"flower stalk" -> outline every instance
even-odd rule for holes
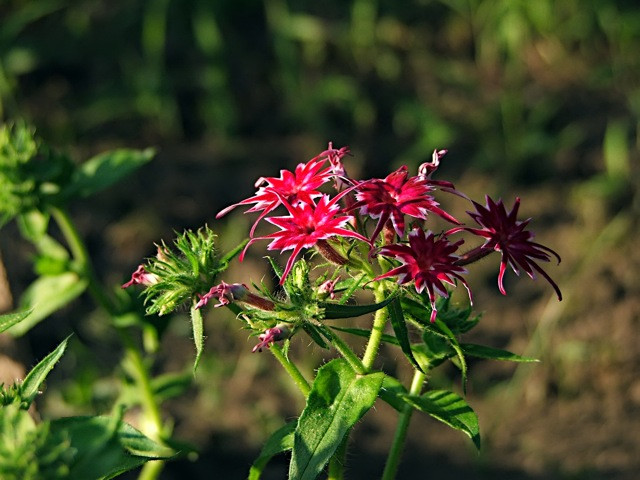
[[[284,354],[283,350],[279,345],[275,343],[271,345],[270,350],[273,355],[283,367],[292,379],[304,397],[307,397],[311,389],[309,384],[295,364],[289,360],[288,356]]]
[[[390,450],[383,473],[382,480],[392,480],[396,478],[397,471],[404,447],[411,418],[414,410],[411,405],[405,404],[399,417],[398,422]],[[423,372],[415,369],[409,392],[409,395],[420,395],[426,377]]]

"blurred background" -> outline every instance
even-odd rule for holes
[[[250,195],[257,177],[274,175],[325,150],[328,142],[352,147],[346,170],[355,178],[381,177],[405,163],[414,172],[436,147],[450,149],[435,178],[450,181],[480,203],[486,193],[511,205],[516,195],[522,198],[521,217],[531,217],[536,240],[557,250],[564,261],[545,268],[561,287],[565,299],[559,303],[548,284],[507,273],[507,298],[496,290],[497,258],[486,261],[469,277],[482,320],[470,340],[540,358],[542,363],[525,367],[480,361],[471,362],[468,400],[480,417],[484,448],[478,457],[467,438],[429,419],[415,416],[399,478],[636,479],[640,466],[640,253],[635,245],[639,230],[640,84],[640,6],[633,0],[447,0],[438,1],[136,0],[0,0],[0,115],[3,120],[26,118],[44,139],[80,161],[108,148],[155,146],[157,158],[128,180],[71,211],[88,240],[102,280],[118,286],[162,238],[170,242],[175,232],[208,224],[220,233],[222,245],[235,246],[253,220],[238,213],[216,222],[217,211]],[[161,478],[243,478],[269,432],[297,414],[303,404],[269,353],[251,354],[252,341],[228,313],[210,310],[206,319],[207,349],[193,388],[166,406],[176,420],[176,435],[201,449],[199,459],[168,464]],[[20,365],[32,366],[73,329],[79,338],[54,373],[40,408],[43,417],[108,411],[113,394],[118,338],[83,299],[5,348]],[[393,412],[380,402],[357,430],[350,460],[352,478],[378,478],[395,424]],[[27,255],[10,224],[0,233],[0,250],[6,272],[0,309],[9,310],[33,278]],[[157,372],[188,370],[194,354],[187,315],[173,319],[157,359]],[[268,272],[258,245],[251,258],[224,279],[229,282],[259,281]],[[460,390],[460,380],[451,369],[434,374],[433,383]],[[389,349],[383,368],[410,374],[401,355]],[[309,369],[330,354],[297,345]],[[459,198],[437,198],[457,215],[469,208]],[[286,458],[274,460],[269,478],[285,478]]]

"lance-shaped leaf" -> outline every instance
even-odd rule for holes
[[[69,478],[88,480],[108,479],[139,466],[149,460],[169,458],[176,454],[172,449],[165,447],[150,439],[131,426],[113,417],[69,417],[51,421],[51,430],[55,432],[65,432],[71,442],[71,447],[75,449],[77,453],[70,467]]]
[[[309,322],[302,323],[303,330],[310,336],[312,340],[322,348],[326,349],[330,348],[326,341],[325,341],[323,337],[322,330],[317,326]]]
[[[446,339],[442,337],[438,337],[430,334],[426,334],[422,336],[425,343],[414,343],[410,345],[411,351],[415,359],[421,367],[423,371],[434,368],[442,363],[447,359],[455,355],[455,351],[450,346]],[[340,327],[332,326],[333,329],[365,338],[369,338],[371,334],[371,330],[348,327]],[[387,334],[382,334],[381,338],[382,342],[396,346],[400,346],[400,342],[395,336]]]
[[[11,328],[10,333],[16,336],[19,336],[25,333],[35,325],[57,310],[63,307],[83,293],[88,284],[87,280],[80,277],[75,272],[66,272],[59,275],[49,276],[43,276],[35,280],[27,289],[24,293],[21,300],[21,307],[26,309],[29,308],[33,309],[32,313],[23,321]]]
[[[344,436],[371,407],[375,401],[384,377],[383,373],[379,372],[365,375],[357,375],[344,359],[335,359],[320,368],[307,400],[307,404],[299,419],[295,434],[293,452],[289,472],[289,480],[313,480],[319,475],[341,442]]]
[[[267,441],[261,451],[259,456],[255,461],[250,470],[248,480],[258,480],[266,466],[273,456],[292,449],[294,442],[294,433],[297,425],[297,421],[293,421],[286,424],[282,427],[274,432]]]
[[[381,302],[375,304],[361,305],[344,305],[337,303],[323,302],[319,302],[319,306],[324,309],[324,319],[336,319],[356,317],[374,312],[389,305],[397,296],[397,294],[391,294],[388,298]]]
[[[24,401],[30,404],[38,393],[40,387],[48,374],[64,353],[67,345],[68,337],[63,340],[57,348],[42,360],[28,373],[23,382],[21,388],[21,395]]]
[[[193,370],[193,374],[195,375],[203,350],[204,344],[203,319],[200,309],[196,309],[195,304],[190,308],[192,327],[193,335],[196,352],[196,357],[194,361]]]
[[[332,326],[331,329],[347,333],[361,337],[365,338],[369,338],[371,334],[371,330],[367,329],[356,328],[350,327],[342,327]],[[381,337],[382,342],[388,343],[396,346],[400,345],[396,337],[388,334],[383,333]]]
[[[361,284],[365,277],[365,273],[362,273],[355,278],[348,278],[339,282],[336,286],[336,291],[344,290],[338,304],[345,304],[351,297],[356,290]]]
[[[424,373],[424,371],[416,360],[412,352],[411,346],[408,335],[408,331],[399,298],[396,297],[389,305],[388,309],[391,322],[396,338],[398,341],[403,352],[412,365],[418,370]]]
[[[402,383],[394,377],[385,375],[382,385],[379,392],[379,397],[388,404],[401,413],[404,407],[407,403],[405,397],[408,392]]]
[[[460,347],[463,353],[469,356],[488,359],[525,363],[538,362],[540,360],[532,357],[526,357],[504,350],[481,345],[465,343],[461,343]]]
[[[100,154],[84,162],[77,171],[69,188],[69,193],[85,197],[89,196],[114,184],[137,169],[151,160],[156,152],[152,149],[138,150],[126,149],[120,149]]]
[[[471,408],[463,398],[453,392],[442,390],[433,390],[426,393],[420,396],[406,395],[405,400],[417,409],[448,425],[453,428],[461,431],[469,436],[478,450],[480,449],[481,443],[478,420],[477,416]]]
[[[26,318],[32,313],[32,308],[27,310],[21,311],[3,315],[0,315],[0,333],[1,333],[13,326],[17,324]]]
[[[459,366],[461,373],[463,390],[466,394],[467,373],[467,366],[465,357],[463,352],[455,335],[449,328],[445,323],[438,319],[437,318],[433,325],[434,325],[445,335],[449,342],[451,347],[456,353],[459,363],[458,368]]]

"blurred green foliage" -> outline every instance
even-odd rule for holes
[[[418,164],[436,147],[449,147],[452,167],[471,165],[497,174],[502,181],[539,181],[559,176],[583,179],[607,169],[628,170],[629,150],[637,150],[640,103],[640,9],[634,0],[593,0],[416,0],[408,2],[360,0],[320,2],[276,0],[143,0],[128,2],[117,0],[4,0],[0,6],[0,112],[3,117],[27,116],[48,137],[67,143],[112,135],[154,141],[158,139],[197,140],[205,138],[232,144],[300,134],[314,141],[356,145],[367,154],[369,173],[383,175],[391,163]],[[614,164],[602,158],[624,144],[628,155],[617,155]]]

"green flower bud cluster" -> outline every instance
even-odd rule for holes
[[[22,123],[0,125],[0,227],[18,215],[47,204],[55,203],[64,188],[69,182],[74,169],[72,161],[67,157],[52,150],[40,141],[35,135],[35,130]]]
[[[154,276],[154,280],[145,290],[145,302],[147,306],[147,313],[162,315],[169,313],[185,303],[192,303],[197,300],[197,295],[209,290],[210,286],[215,284],[217,275],[228,267],[228,259],[218,257],[215,245],[216,236],[212,230],[205,226],[196,232],[186,231],[174,240],[174,248],[169,248],[163,241],[158,247],[158,252],[156,256],[149,259],[144,266],[145,271]]]

